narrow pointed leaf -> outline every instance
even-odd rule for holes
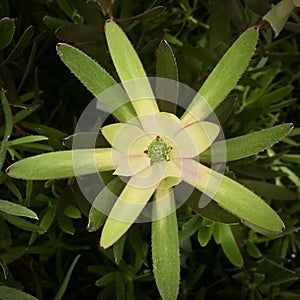
[[[156,18],[157,18],[167,9],[163,6],[158,6],[151,8],[138,15],[126,18],[118,19],[119,22],[124,21],[133,21],[137,20],[146,21]]]
[[[1,170],[5,160],[7,147],[8,141],[12,132],[13,126],[13,118],[11,110],[7,99],[5,93],[2,91],[0,92],[1,96],[1,103],[3,108],[5,120],[5,127],[4,136],[2,142],[0,146],[0,170]]]
[[[63,297],[65,293],[69,282],[73,271],[76,264],[81,255],[77,255],[73,261],[69,269],[68,270],[66,275],[63,281],[61,286],[60,286],[59,290],[54,299],[55,300],[59,300],[63,299]]]
[[[266,203],[251,191],[233,180],[202,165],[193,160],[186,160],[183,164],[183,180],[192,185],[212,198],[222,207],[226,210],[240,218],[243,221],[251,223],[255,226],[271,233],[276,233],[284,231],[284,225],[282,221],[275,211]]]
[[[127,231],[143,209],[146,204],[154,192],[156,188],[156,186],[145,188],[141,188],[130,186],[130,180],[124,189],[113,207],[105,224],[101,236],[100,243],[100,247],[105,249],[109,247],[113,244]]]
[[[48,137],[42,136],[25,136],[27,137],[23,137],[13,140],[9,141],[7,144],[8,147],[30,143],[41,141],[49,140],[48,139]]]
[[[271,128],[265,129],[245,135],[233,138],[226,140],[226,148],[222,146],[221,142],[216,142],[213,147],[214,151],[213,154],[214,162],[218,162],[218,158],[223,158],[222,151],[226,150],[227,161],[231,161],[247,157],[258,153],[273,146],[273,145],[281,140],[289,134],[293,128],[293,123],[288,123],[286,124],[278,125]],[[200,155],[200,161],[208,161],[211,159],[211,155],[210,151],[206,151]]]
[[[0,211],[1,211],[10,215],[27,217],[29,218],[38,219],[38,217],[35,212],[29,209],[28,208],[15,203],[10,202],[5,200],[0,200]]]
[[[271,26],[274,31],[276,37],[280,33],[289,17],[291,13],[295,7],[293,1],[294,0],[282,0],[274,6],[272,8],[262,19],[268,22],[269,22]]]
[[[42,234],[46,231],[44,229],[37,225],[26,220],[21,217],[7,214],[0,211],[0,217],[4,219],[15,226],[23,230],[28,231],[37,232]]]
[[[113,86],[117,85],[117,83],[98,63],[81,51],[76,48],[66,44],[57,44],[57,52],[61,59],[70,70],[93,95],[97,97],[102,93]],[[117,97],[113,95],[110,97],[101,97],[104,106],[108,109],[121,121],[125,122],[131,120],[135,115],[133,109],[128,101],[127,97],[123,95],[121,89],[112,90],[112,93],[118,93]]]
[[[152,221],[152,250],[153,270],[156,283],[162,299],[167,300],[173,300],[177,299],[180,276],[180,266],[179,245],[178,230],[176,212],[174,212],[158,220]],[[164,200],[169,207],[166,209],[171,209],[175,206],[174,197],[172,190],[166,189],[158,189],[155,194],[155,200]],[[154,210],[154,215],[161,214],[161,211],[155,211],[158,207],[154,203],[153,208]]]
[[[142,64],[136,52],[131,43],[125,34],[119,26],[113,21],[109,20],[106,24],[105,29],[107,41],[110,53],[111,56],[118,74],[122,82],[130,81],[139,78],[146,78],[147,76],[144,69]],[[134,92],[130,87],[129,90],[126,84],[125,87],[129,96],[133,102],[132,103],[138,115],[148,114],[158,112],[158,107],[153,95],[149,82],[146,80],[142,82],[142,87],[138,82],[138,86],[135,87]],[[141,94],[148,96],[148,99],[144,99],[135,101],[136,90],[140,90]],[[139,95],[139,92],[136,94]]]
[[[251,27],[242,34],[225,54],[214,69],[199,91],[198,94],[189,106],[186,113],[182,116],[182,122],[187,125],[195,119],[199,120],[203,120],[210,115],[211,111],[217,107],[225,98],[234,87],[244,72],[254,52],[258,37],[258,29],[255,27]]]
[[[22,179],[33,180],[42,180],[72,177],[76,175],[81,175],[94,173],[95,171],[105,171],[114,169],[114,165],[112,159],[112,148],[101,148],[99,149],[86,149],[70,151],[62,151],[43,154],[32,157],[26,158],[15,163],[6,170],[9,176]],[[76,173],[74,169],[74,158],[76,161]]]
[[[22,54],[24,50],[28,45],[30,43],[34,33],[34,26],[29,26],[24,32],[16,45],[3,62],[3,65],[13,60],[17,57]]]

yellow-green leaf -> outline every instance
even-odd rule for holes
[[[123,83],[129,81],[140,78],[145,78],[145,80],[137,81],[137,85],[129,83],[124,86],[138,115],[154,113],[158,112],[158,107],[153,95],[151,87],[147,79],[146,78],[147,76],[140,60],[135,50],[126,35],[118,25],[114,21],[110,20],[106,23],[105,29],[108,46],[115,67],[120,78]],[[146,95],[147,99],[136,99],[136,95]]]
[[[183,165],[183,180],[192,185],[212,198],[223,208],[233,214],[240,218],[243,222],[251,224],[267,232],[274,233],[282,232],[285,229],[284,224],[275,211],[265,202],[251,191],[235,181],[200,164],[193,160],[187,160]]]
[[[112,160],[112,148],[99,148],[97,149],[82,149],[70,151],[62,151],[47,153],[23,159],[10,166],[6,171],[9,176],[22,179],[33,180],[43,180],[72,177],[76,175],[81,175],[94,173],[97,171],[105,171],[114,169],[114,164]],[[74,166],[76,166],[76,171],[75,173]],[[77,161],[75,165],[73,160]]]
[[[152,249],[153,269],[154,275],[158,289],[163,300],[173,300],[177,299],[178,291],[179,287],[180,273],[179,245],[178,230],[176,212],[174,212],[160,219],[152,221]],[[168,189],[158,189],[155,194],[155,200],[161,201],[165,202],[164,206],[168,211],[174,209],[174,204],[175,206],[173,191]],[[159,215],[162,213],[160,205],[156,206],[154,201],[153,206],[153,215]]]
[[[263,20],[265,20],[270,23],[271,26],[274,31],[276,37],[280,33],[289,17],[292,11],[295,7],[293,1],[294,0],[282,0],[274,6],[272,8],[263,18]]]
[[[4,200],[0,200],[0,211],[10,215],[27,217],[29,218],[38,219],[38,217],[35,212],[34,212],[26,207],[25,207],[21,205]]]
[[[191,123],[194,119],[203,120],[210,115],[212,111],[220,104],[234,87],[247,67],[251,57],[253,55],[258,38],[258,29],[255,27],[251,27],[242,34],[229,49],[222,58],[212,72],[203,85],[183,116],[181,121],[185,124]]]

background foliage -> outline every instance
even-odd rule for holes
[[[56,42],[64,41],[74,45],[91,56],[117,78],[107,50],[103,29],[104,23],[108,16],[113,16],[129,37],[137,50],[149,76],[156,76],[156,51],[161,39],[166,39],[174,51],[177,61],[180,81],[198,90],[220,58],[236,38],[247,28],[258,23],[271,7],[271,1],[187,1],[124,1],[110,5],[108,1],[62,0],[53,1],[47,0],[0,0],[0,86],[7,91],[8,104],[3,99],[0,115],[0,131],[1,141],[0,162],[3,166],[0,176],[0,198],[9,202],[2,201],[0,208],[0,299],[17,299],[17,290],[26,292],[27,299],[78,299],[84,296],[93,299],[158,299],[159,295],[151,271],[150,224],[137,224],[111,249],[104,251],[98,249],[99,232],[87,226],[89,206],[72,179],[41,182],[12,180],[4,172],[5,168],[15,161],[34,154],[70,148],[70,139],[79,116],[92,97],[60,61],[55,50]],[[217,110],[226,138],[234,137],[282,123],[293,122],[296,128],[284,141],[265,151],[244,159],[228,163],[226,174],[253,190],[273,206],[285,221],[286,231],[278,236],[264,237],[242,226],[231,226],[232,232],[226,226],[203,219],[185,206],[176,211],[180,228],[181,262],[181,287],[179,299],[294,299],[300,298],[299,281],[300,272],[299,201],[300,184],[299,125],[299,39],[300,23],[296,8],[276,39],[268,23],[261,23],[262,31],[256,53],[237,87]],[[9,210],[12,202],[30,208],[30,210]],[[6,153],[2,150],[4,145],[8,146]]]

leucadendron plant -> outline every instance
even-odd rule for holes
[[[220,125],[208,118],[213,110],[222,102],[234,87],[245,70],[255,50],[259,34],[259,27],[251,27],[242,34],[227,51],[183,113],[182,108],[177,110],[181,114],[176,116],[176,109],[163,111],[152,91],[145,72],[138,56],[124,32],[114,21],[108,20],[105,26],[105,31],[110,55],[129,101],[122,104],[119,97],[103,98],[98,96],[118,84],[99,64],[75,47],[65,44],[57,44],[57,51],[62,61],[92,94],[107,107],[116,107],[110,112],[119,122],[112,122],[98,129],[112,147],[89,149],[77,149],[43,154],[18,161],[6,170],[11,177],[32,180],[41,180],[66,178],[76,176],[80,177],[96,171],[100,173],[111,171],[113,176],[107,183],[108,188],[117,197],[107,215],[100,239],[100,248],[105,249],[115,244],[130,228],[142,212],[147,203],[152,203],[152,252],[154,277],[159,291],[163,299],[176,299],[179,290],[180,274],[179,243],[174,188],[184,182],[212,198],[210,213],[206,213],[193,202],[186,201],[196,212],[214,221],[222,222],[222,215],[232,215],[246,225],[264,234],[275,234],[284,231],[284,223],[274,210],[261,198],[234,180],[210,168],[211,153],[207,150],[213,143],[221,145],[222,141],[215,142],[221,131]],[[292,124],[283,124],[244,136],[233,138],[226,141],[227,157],[230,161],[250,156],[270,147],[288,134],[292,128]],[[166,42],[162,41],[158,49],[157,68],[158,75],[177,81],[176,64],[171,48]],[[90,214],[88,227],[92,230],[98,229],[104,221],[102,211],[97,215],[97,207],[92,206]],[[146,90],[145,97],[135,98],[133,90],[127,88],[125,83],[142,79],[143,85],[136,88]],[[95,197],[98,204],[112,196],[106,190]],[[115,184],[115,178],[121,178],[123,184]]]

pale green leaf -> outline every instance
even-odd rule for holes
[[[271,233],[278,233],[283,231],[285,227],[282,221],[275,211],[265,202],[251,191],[233,180],[202,165],[193,160],[187,160],[183,166],[183,180],[192,185],[212,198],[223,208],[233,214],[240,218],[243,222],[252,224],[255,226]]]
[[[1,299],[6,300],[14,300],[18,299],[27,300],[38,300],[37,298],[29,294],[17,289],[10,287],[4,286],[0,286],[0,295]]]
[[[276,143],[283,139],[293,128],[293,124],[288,123],[286,124],[278,125],[271,128],[265,129],[245,135],[233,138],[226,140],[226,148],[222,144],[224,142],[218,142],[214,143],[213,148],[213,161],[217,162],[224,157],[223,152],[226,149],[226,160],[231,161],[247,157],[258,153],[273,146]],[[206,151],[200,155],[200,161],[208,161],[211,159],[211,155],[210,151]]]
[[[262,19],[268,22],[269,22],[274,31],[276,37],[280,33],[289,17],[291,13],[295,6],[294,5],[293,0],[282,0],[274,6],[272,8]]]
[[[131,179],[128,183],[120,195],[113,207],[105,223],[104,227],[102,231],[100,242],[100,247],[105,249],[109,247],[113,244],[127,231],[143,209],[146,204],[154,192],[156,188],[156,186],[149,187],[145,188],[141,188],[135,187],[130,185]]]
[[[135,50],[126,35],[118,25],[113,20],[108,20],[105,27],[106,36],[110,54],[118,74],[122,82],[133,80],[139,78],[147,78],[146,74],[142,64]],[[148,81],[145,79],[142,84],[138,81],[137,85],[129,89],[127,83],[124,87],[126,90],[138,115],[158,112],[158,107],[153,95],[151,87]],[[148,95],[147,99],[135,99],[135,95]]]
[[[185,124],[191,123],[194,119],[203,120],[211,114],[211,111],[215,109],[225,98],[234,87],[245,70],[246,69],[250,59],[254,52],[258,37],[258,29],[255,27],[251,27],[242,34],[229,49],[222,58],[212,72],[203,85],[183,116],[181,121]]]
[[[27,137],[23,137],[12,140],[7,143],[7,147],[11,147],[13,146],[20,145],[28,143],[32,143],[35,142],[48,140],[48,138],[44,136],[25,136]]]
[[[198,241],[202,247],[205,247],[209,242],[211,238],[213,231],[213,225],[209,226],[201,226],[199,229],[197,236]]]
[[[173,300],[177,299],[178,291],[179,287],[180,273],[179,245],[178,230],[176,212],[174,212],[160,219],[152,221],[152,249],[153,271],[157,287],[163,300]],[[158,189],[155,194],[155,199],[157,200],[166,202],[167,210],[174,208],[175,203],[174,200],[174,196],[172,190],[164,189]],[[153,210],[154,216],[163,213],[155,210],[162,208],[160,206],[156,206],[154,201]]]
[[[99,97],[105,91],[114,86],[116,87],[112,90],[112,97],[100,97],[103,105],[108,109],[121,121],[125,122],[130,120],[135,117],[135,113],[130,105],[128,98],[122,93],[121,89],[117,87],[117,82],[95,61],[80,50],[67,44],[57,44],[57,52],[61,59],[71,71],[81,82],[95,97]],[[118,98],[113,94],[117,92]]]
[[[114,165],[112,159],[112,148],[99,148],[97,149],[84,149],[54,152],[48,153],[26,158],[15,163],[8,168],[6,172],[7,172],[9,176],[22,179],[41,180],[72,177],[76,175],[81,175],[95,173],[95,171],[105,171],[114,169]],[[75,173],[73,160],[76,160],[76,171]]]
[[[234,265],[238,267],[242,267],[244,263],[243,258],[240,251],[236,241],[233,235],[230,225],[223,224],[221,225],[222,231],[221,246],[226,256],[230,262]]]
[[[0,200],[0,211],[10,215],[27,217],[29,218],[38,219],[38,217],[35,212],[34,212],[26,207],[25,207],[21,205],[4,200]]]

